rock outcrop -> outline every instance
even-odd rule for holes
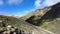
[[[0,23],[0,27],[1,25],[0,30],[0,34],[32,34],[28,32],[27,31],[21,30],[18,28],[9,24],[6,26],[5,25],[1,20]]]

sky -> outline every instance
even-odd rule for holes
[[[0,0],[0,15],[5,15],[10,16],[14,15],[15,16],[19,16],[20,17],[25,15],[31,12],[36,10],[37,9],[41,9],[47,6],[51,6],[59,2],[60,2],[60,0]]]

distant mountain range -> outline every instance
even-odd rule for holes
[[[38,9],[37,10],[26,15],[27,15],[20,18],[19,19],[15,17],[12,16],[3,16],[3,15],[0,15],[0,21],[3,21],[3,23],[5,23],[6,27],[9,23],[11,25],[19,28],[19,29],[27,31],[27,32],[30,32],[33,31],[36,34],[44,33],[44,31],[42,32],[42,30],[41,31],[39,29],[35,28],[35,26],[38,26],[43,28],[52,32],[56,34],[60,34],[60,3],[57,3],[57,4],[50,7],[46,7],[42,9]],[[34,26],[34,25],[36,25]],[[0,27],[2,27],[0,26]],[[1,25],[1,24],[0,25]]]
[[[34,25],[39,26],[46,29],[51,31],[55,33],[56,34],[60,34],[60,3],[58,3],[50,7],[46,7],[42,9],[38,9],[35,11],[31,13],[29,13],[29,14],[25,16],[20,18],[21,19],[26,21]]]

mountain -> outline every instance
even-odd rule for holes
[[[51,9],[52,10],[50,10],[44,14],[41,18],[42,19],[39,19],[40,24],[41,23],[45,23],[42,25],[42,27],[55,33],[56,34],[60,34],[60,3],[56,3],[58,4],[52,6]],[[39,24],[39,23],[38,22],[38,24]]]
[[[30,15],[31,14],[32,16],[29,17],[27,16],[26,17],[28,17],[27,19],[22,19],[34,25],[36,25],[45,29],[46,29],[53,32],[53,33],[55,33],[55,34],[60,34],[60,3],[58,3],[50,7],[47,7],[43,9],[38,9],[32,13],[31,13],[27,15]],[[26,18],[24,17],[24,18]]]
[[[25,20],[31,17],[32,16],[41,16],[49,10],[50,10],[50,7],[46,7],[42,9],[38,9],[30,13],[29,13],[26,15],[22,17],[20,17],[20,19]]]
[[[38,9],[30,13],[29,13],[26,15],[20,18],[21,19],[26,21],[34,25],[37,25],[37,20],[39,20],[41,16],[42,17],[48,10],[52,9],[50,7],[46,7],[42,9]]]
[[[19,29],[23,31],[26,31],[27,33],[30,32],[30,33],[35,32],[33,33],[38,34],[36,33],[40,34],[40,32],[37,32],[39,31],[35,28],[33,28],[35,27],[30,24],[22,20],[20,20],[14,17],[10,16],[8,16],[0,15],[0,29],[0,31],[2,27],[3,28],[1,25],[2,24],[3,26],[11,25],[18,28]],[[1,20],[2,22],[1,24]],[[6,25],[4,25],[4,24],[5,24]]]

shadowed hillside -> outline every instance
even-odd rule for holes
[[[37,16],[34,15],[27,19],[26,21],[31,23],[32,24],[39,26],[46,29],[55,33],[55,34],[59,34],[60,32],[60,3],[58,3],[56,4],[52,6],[51,5],[51,9],[47,11],[46,12],[44,15],[40,16],[40,14]],[[38,13],[37,12],[37,14],[38,14]]]
[[[58,4],[51,6],[51,9],[50,7],[46,7],[46,8],[39,10],[41,9],[36,10],[35,12],[31,13],[33,15],[29,17],[27,16],[25,16],[29,18],[25,19],[26,21],[32,23],[30,24],[38,25],[38,26],[43,24],[42,21],[43,23],[45,19],[45,21],[50,21],[51,19],[51,21],[56,18],[59,17],[60,17],[59,14],[60,16],[60,11],[59,13],[60,9],[60,4],[58,2]],[[28,15],[29,15],[29,14],[28,13]],[[25,17],[24,16],[24,18],[25,18]],[[23,18],[23,20],[24,20],[24,19]]]
[[[57,4],[53,6],[52,6],[51,10],[47,11],[41,18],[41,19],[38,20],[38,26],[39,24],[40,23],[44,21],[51,21],[57,18],[60,18],[60,3]]]
[[[46,14],[41,17],[42,18],[38,20],[38,25],[40,25],[40,23],[43,23],[42,27],[55,33],[56,34],[60,34],[60,3],[57,4],[53,6],[52,6],[51,10],[49,10]]]
[[[45,14],[49,9],[50,11],[50,7],[46,7],[42,9],[38,9],[30,13],[29,13],[26,15],[22,17],[20,17],[20,19],[25,20],[29,19],[31,16],[35,16],[40,17]]]
[[[47,11],[51,9],[50,7],[46,7],[42,9],[38,9],[33,12],[30,13],[20,18],[21,19],[26,21],[34,25],[37,25],[38,21]]]

